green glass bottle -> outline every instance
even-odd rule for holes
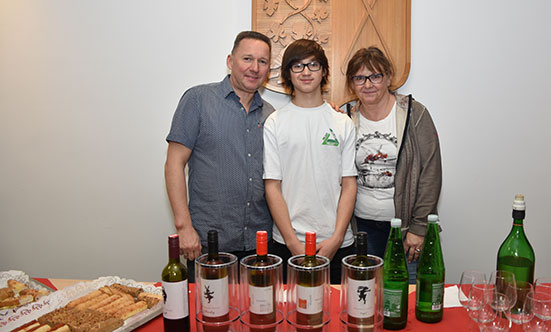
[[[375,272],[359,269],[349,269],[347,277],[347,281],[348,291],[347,289],[348,318],[348,322],[365,327],[359,328],[348,327],[348,331],[353,332],[368,332],[374,330],[375,292]],[[356,236],[356,257],[350,264],[356,267],[367,267],[371,265],[368,256],[368,234],[365,232],[358,232]]]
[[[513,226],[509,234],[499,248],[497,258],[497,270],[503,270],[512,272],[515,276],[518,288],[529,288],[529,284],[533,284],[534,279],[535,257],[534,251],[525,234],[523,226],[523,221],[525,217],[525,201],[523,195],[516,195],[513,204],[513,210],[512,214],[513,220]],[[524,301],[521,298],[511,310],[513,315],[522,310],[522,305]],[[526,294],[526,292],[519,292],[519,294]]]
[[[384,257],[384,288],[383,293],[384,297],[383,304],[383,325],[384,329],[393,330],[397,330],[405,328],[407,321],[409,280],[409,276],[401,232],[401,219],[393,218],[391,221],[391,228],[387,245]]]
[[[428,216],[427,232],[424,241],[422,250],[417,269],[416,294],[416,309],[415,307],[416,318],[420,321],[428,323],[432,323],[441,321],[443,316],[443,304],[444,290],[445,270],[439,235],[438,224],[438,216],[433,214]]]

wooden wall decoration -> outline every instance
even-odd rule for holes
[[[272,42],[272,61],[270,75],[266,87],[272,91],[285,92],[280,83],[280,68],[282,56],[286,47],[295,40],[303,38],[314,40],[323,46],[330,63],[330,83],[325,98],[340,105],[352,99],[345,87],[345,74],[348,61],[357,50],[363,47],[378,46],[389,58],[396,69],[391,88],[396,89],[404,84],[408,77],[410,66],[410,32],[411,0],[252,0],[252,29],[268,36]]]

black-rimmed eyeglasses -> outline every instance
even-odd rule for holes
[[[307,68],[312,72],[319,71],[321,68],[321,64],[317,61],[310,61],[312,62],[304,63],[296,63],[291,66],[291,71],[295,73],[299,73],[303,72],[305,67],[309,67]]]
[[[378,84],[382,82],[383,80],[384,74],[382,73],[375,73],[368,76],[362,75],[360,75],[352,76],[352,82],[356,85],[364,85],[367,80],[374,84]]]

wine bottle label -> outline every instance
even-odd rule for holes
[[[401,308],[403,292],[402,290],[390,289],[384,288],[383,314],[385,318],[386,317],[393,318],[401,316]]]
[[[273,286],[261,287],[257,287],[249,284],[249,291],[250,305],[249,309],[251,313],[258,314],[268,314],[273,312]]]
[[[201,301],[203,316],[216,317],[224,315],[229,312],[229,302],[228,281],[228,277],[226,276],[219,279],[207,279],[201,278]]]
[[[348,314],[356,318],[367,318],[373,316],[374,312],[375,288],[375,279],[363,280],[359,280],[348,278],[347,301],[348,299]]]
[[[443,304],[444,287],[444,283],[435,283],[433,284],[432,285],[432,310],[433,310],[437,311],[441,309]]]
[[[297,311],[304,314],[315,314],[323,311],[323,285],[311,287],[307,287],[299,285],[297,285]]]
[[[189,315],[188,294],[188,280],[176,282],[162,282],[163,302],[163,316],[168,319],[179,319],[187,317]]]

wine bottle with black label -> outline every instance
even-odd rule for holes
[[[275,323],[276,317],[275,292],[275,287],[274,283],[275,277],[275,270],[253,270],[248,271],[249,302],[250,320],[251,325],[267,325]],[[256,258],[251,265],[257,267],[267,266],[271,264],[268,259],[267,242],[267,231],[258,231],[256,234]],[[275,331],[275,327],[268,329],[259,329],[251,328],[251,331]]]
[[[299,270],[297,274],[297,323],[301,325],[309,325],[314,326],[322,324],[323,320],[323,297],[324,293],[323,274],[321,270],[307,271],[309,270]],[[320,265],[316,256],[316,232],[306,232],[305,241],[305,257],[303,261],[300,265],[304,267],[314,267]],[[321,331],[322,327],[304,330],[307,331]],[[304,329],[296,329],[301,331]]]
[[[214,267],[216,265],[224,264],[219,258],[218,243],[218,232],[214,230],[210,230],[207,234],[208,253],[207,258],[206,265],[212,265],[213,269],[203,266],[200,273],[201,281],[201,302],[203,318],[206,322],[229,322],[229,292],[227,267]],[[203,329],[208,332],[223,332],[228,331],[230,325],[211,326],[206,324]]]
[[[362,328],[357,328],[349,327],[349,331],[354,332],[363,332],[374,331],[375,288],[375,272],[362,269],[355,269],[351,268],[348,272],[347,279],[347,294],[348,322],[363,326]],[[356,258],[349,264],[359,268],[364,267],[368,267],[370,264],[368,256],[368,234],[365,232],[358,232],[356,238]]]
[[[169,249],[169,262],[164,268],[162,272],[163,306],[163,319],[165,332],[190,331],[188,280],[187,267],[180,261],[179,238],[177,234],[173,234],[168,237]]]

